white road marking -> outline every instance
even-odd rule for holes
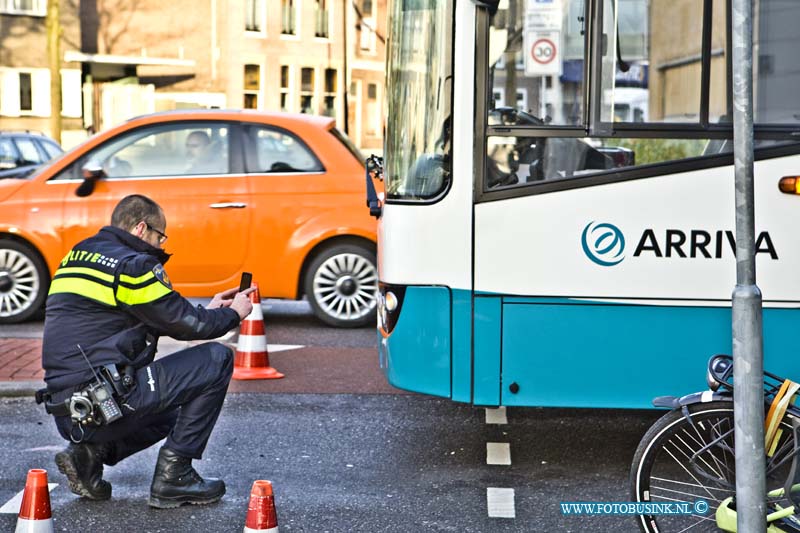
[[[487,442],[487,456],[486,461],[488,465],[511,465],[510,444],[508,443],[503,443]]]
[[[507,424],[506,407],[500,407],[498,408],[486,408],[486,424]]]
[[[488,516],[491,518],[515,518],[514,489],[506,488],[497,488],[489,487],[487,490],[487,502]]]
[[[283,351],[293,350],[303,348],[306,346],[302,345],[294,345],[272,344],[267,344],[267,350],[269,353]]]
[[[32,452],[47,451],[58,452],[64,449],[64,446],[48,445],[50,446],[44,446],[25,449],[24,448],[23,452]]]
[[[18,493],[7,502],[0,508],[0,514],[18,514],[21,506],[24,493],[24,490]],[[50,492],[59,485],[56,483],[48,483],[48,488]]]

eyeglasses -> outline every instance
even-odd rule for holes
[[[159,244],[163,244],[168,238],[166,234],[151,226],[149,223],[145,222],[146,228],[158,234],[159,236]]]

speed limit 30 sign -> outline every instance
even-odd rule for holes
[[[544,65],[552,62],[555,58],[557,54],[556,44],[551,40],[547,38],[539,38],[532,44],[530,52],[533,60],[538,63]]]
[[[560,32],[554,31],[542,32],[544,31],[526,31],[524,37],[524,44],[526,52],[525,61],[525,73],[530,76],[549,75],[561,75],[562,62],[560,56]]]

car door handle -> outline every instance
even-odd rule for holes
[[[214,209],[239,209],[247,207],[247,203],[231,202],[225,202],[221,203],[213,203],[208,206]]]

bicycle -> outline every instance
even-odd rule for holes
[[[707,378],[710,390],[690,394],[679,398],[670,396],[659,397],[653,400],[653,406],[672,409],[652,425],[640,441],[633,459],[630,476],[632,500],[654,506],[658,503],[695,502],[706,501],[708,513],[688,512],[684,514],[636,514],[637,523],[643,532],[720,531],[736,532],[734,419],[733,402],[733,361],[729,355],[715,355],[709,360]],[[800,408],[792,403],[800,385],[765,371],[764,385],[766,422],[765,438],[768,523],[768,533],[800,533],[800,520],[794,513],[795,508],[800,509],[800,473],[796,467],[800,440]],[[696,512],[697,506],[687,508]]]

